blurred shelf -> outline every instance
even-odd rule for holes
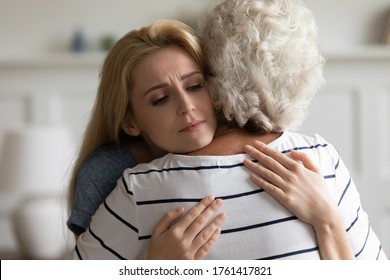
[[[105,58],[106,54],[105,52],[96,52],[74,53],[68,52],[70,53],[54,53],[31,55],[0,57],[0,68],[4,69],[21,68],[46,68],[69,67],[100,67]]]
[[[64,68],[71,67],[100,67],[105,58],[107,53],[103,52],[91,52],[79,53],[66,52],[62,53],[52,53],[32,55],[10,56],[5,57],[0,55],[0,69],[25,68],[55,68],[60,67]],[[355,46],[333,49],[322,49],[321,52],[327,60],[336,61],[357,61],[390,60],[390,45],[369,45],[365,46]]]
[[[321,50],[324,57],[329,61],[365,61],[386,60],[390,60],[390,45],[370,45],[366,46],[349,47],[334,49],[325,49]]]

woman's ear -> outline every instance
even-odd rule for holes
[[[135,121],[132,120],[132,118],[128,117],[123,121],[122,127],[123,131],[127,134],[131,136],[138,136],[142,133],[141,132],[138,126]]]

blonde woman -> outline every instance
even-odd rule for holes
[[[143,138],[139,136],[134,136],[123,128],[131,111],[131,92],[134,86],[133,76],[134,68],[145,57],[171,45],[181,46],[195,62],[200,70],[200,74],[203,78],[205,68],[199,39],[193,34],[193,30],[182,23],[174,21],[161,21],[139,30],[134,30],[118,41],[108,55],[102,68],[100,85],[90,121],[85,133],[82,145],[74,167],[69,187],[69,197],[68,202],[71,213],[67,223],[70,230],[75,233],[76,238],[88,228],[92,217],[97,209],[103,202],[116,185],[118,179],[126,168],[133,166],[137,163],[148,162],[161,155],[150,150]],[[205,224],[221,205],[221,201],[212,199],[207,196],[183,216],[184,207],[179,207],[168,212],[157,228],[163,231],[158,237],[164,238],[162,247],[166,248],[166,253],[160,250],[154,257],[167,258],[180,258],[185,254],[186,258],[198,259],[204,257],[215,242],[219,234],[219,227],[223,219],[213,219],[205,229]],[[198,238],[191,233],[190,237],[182,236],[180,241],[192,244],[184,250],[172,250],[172,246],[166,246],[172,238],[172,228],[167,229],[171,223],[180,216],[182,220],[176,224],[176,228],[183,224],[191,224],[197,218],[202,218],[206,221],[200,224],[195,222],[193,228],[194,234],[203,233]],[[214,112],[212,112],[214,122]]]

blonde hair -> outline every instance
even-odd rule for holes
[[[323,83],[322,68],[324,61],[317,48],[317,28],[312,13],[298,1],[290,0],[228,0],[218,2],[210,11],[200,26],[200,37],[204,46],[205,59],[214,75],[209,81],[210,91],[217,110],[223,114],[228,120],[234,120],[239,126],[259,130],[265,133],[274,131],[295,130],[300,126],[305,116],[307,108],[312,98]]]
[[[172,20],[161,20],[140,29],[129,32],[114,45],[108,54],[103,64],[100,75],[100,81],[95,102],[79,153],[73,168],[68,190],[68,210],[71,211],[73,205],[78,173],[83,163],[92,152],[103,145],[109,143],[125,143],[129,140],[129,136],[122,131],[122,124],[130,108],[130,93],[133,85],[132,76],[133,70],[137,63],[147,55],[162,49],[171,45],[176,45],[180,47],[191,56],[204,72],[205,68],[202,47],[198,38],[190,27],[181,22]]]

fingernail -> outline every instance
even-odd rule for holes
[[[264,146],[264,143],[260,141],[256,140],[255,143],[257,145],[261,147]]]
[[[226,221],[224,220],[228,217],[227,216],[225,213],[220,213],[218,217],[221,221]]]
[[[214,196],[213,195],[209,195],[208,197],[207,195],[207,200],[209,201],[213,201],[214,200]]]
[[[215,203],[219,206],[221,206],[223,203],[222,199],[219,198],[215,200]]]

